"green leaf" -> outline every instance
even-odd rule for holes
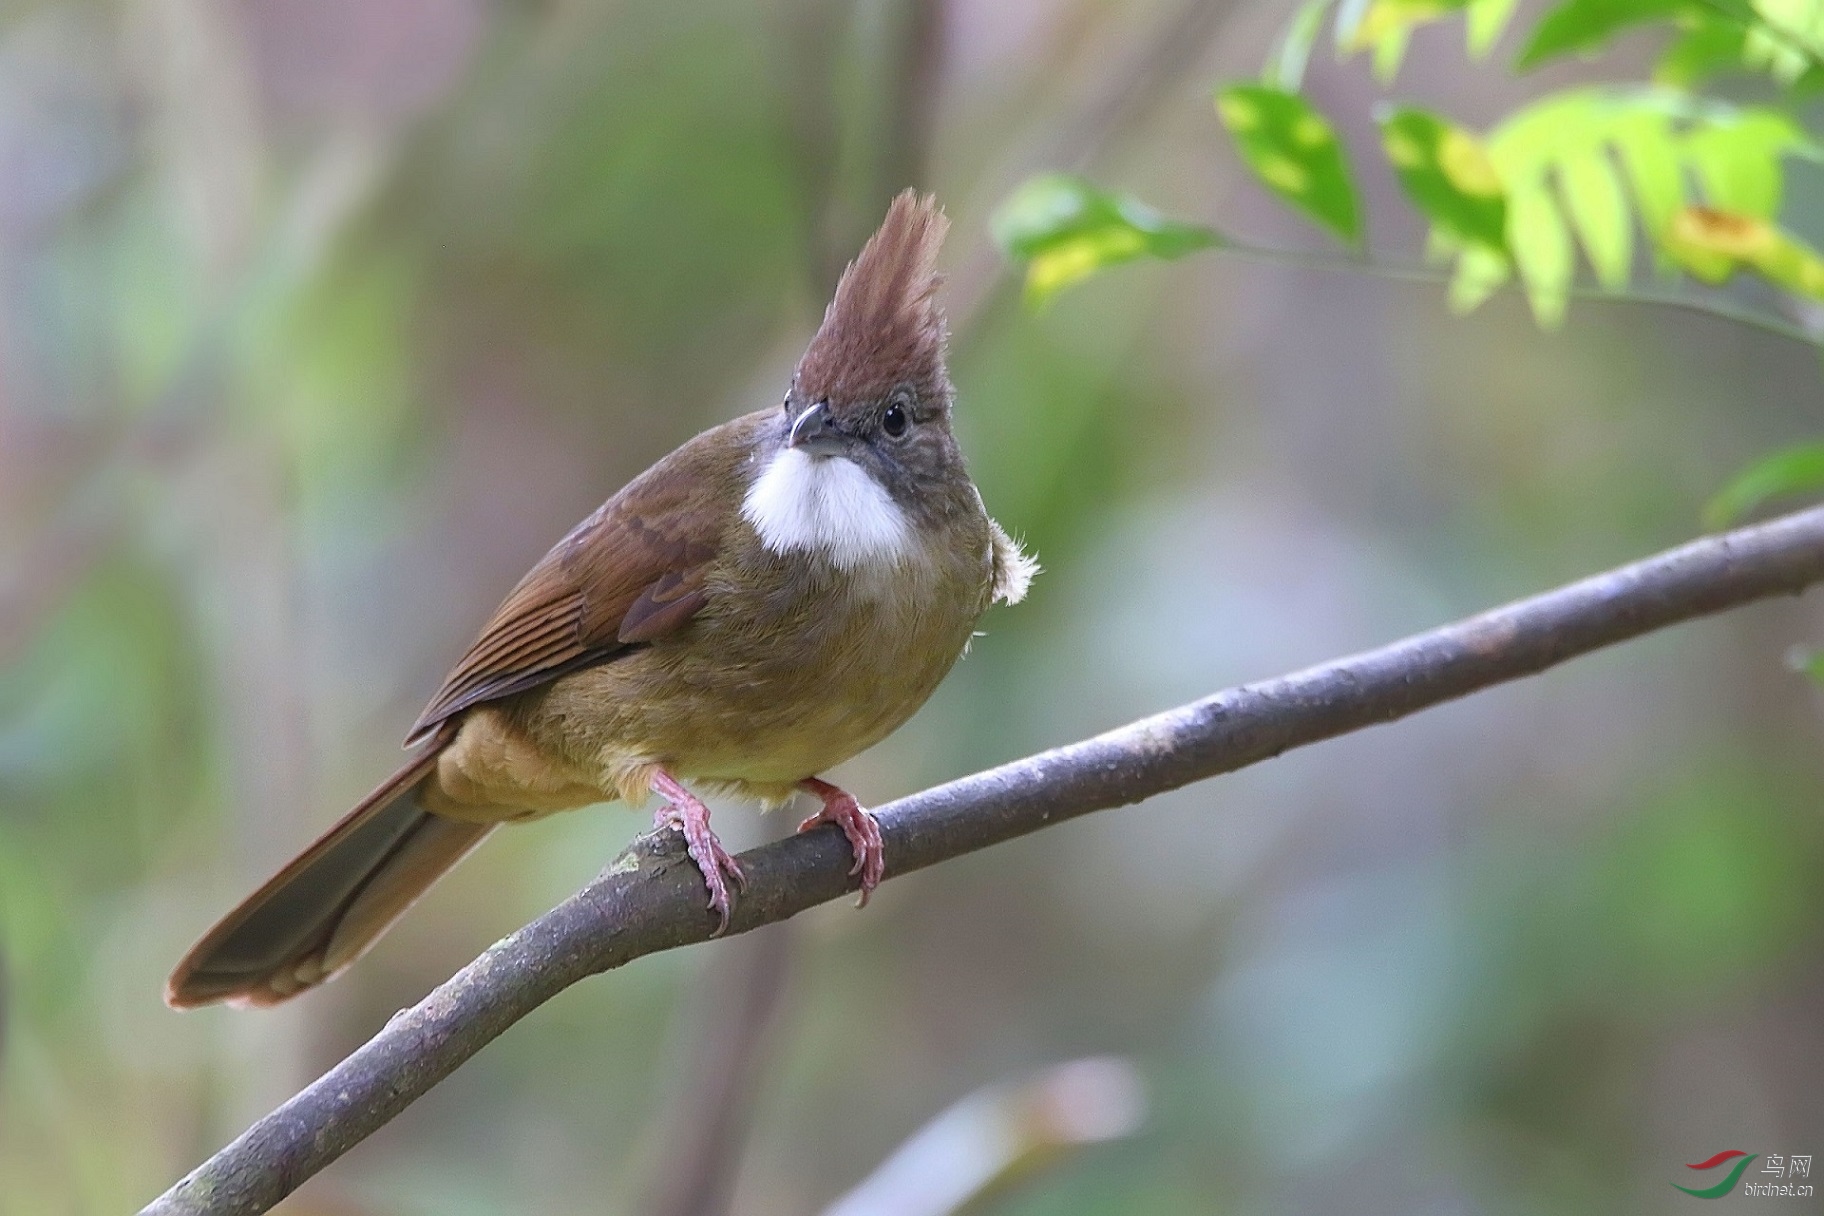
[[[1778,211],[1781,194],[1781,158],[1784,154],[1809,152],[1811,146],[1803,133],[1787,116],[1768,109],[1743,109],[1725,113],[1712,121],[1698,126],[1685,136],[1683,152],[1698,178],[1707,201],[1717,209],[1769,219]]]
[[[1387,31],[1374,46],[1373,61],[1373,74],[1382,85],[1391,84],[1397,75],[1411,38],[1412,27],[1400,27]]]
[[[1359,236],[1358,207],[1349,169],[1340,144],[1329,122],[1300,96],[1264,85],[1238,85],[1221,90],[1216,97],[1216,108],[1244,160],[1261,182],[1351,243]]]
[[[1568,54],[1597,52],[1618,34],[1641,25],[1671,23],[1685,31],[1663,54],[1655,74],[1663,83],[1688,86],[1730,69],[1764,72],[1788,88],[1819,66],[1824,57],[1824,14],[1815,0],[1565,0],[1541,18],[1516,63],[1523,71]]]
[[[1627,285],[1632,263],[1632,222],[1617,170],[1605,150],[1597,149],[1567,157],[1558,163],[1559,187],[1570,219],[1598,281],[1613,291]]]
[[[1755,25],[1744,30],[1742,58],[1742,67],[1768,74],[1783,86],[1791,86],[1815,64],[1815,51],[1808,49],[1807,43],[1776,31],[1775,26]]]
[[[1691,88],[1724,73],[1766,73],[1791,94],[1809,94],[1824,85],[1824,69],[1819,62],[1824,53],[1824,30],[1814,7],[1808,17],[1802,13],[1782,13],[1772,0],[1760,0],[1752,7],[1733,0],[1708,0],[1680,18],[1684,33],[1664,50],[1653,74],[1660,83]]]
[[[1600,49],[1619,32],[1634,26],[1671,19],[1692,7],[1692,0],[1567,0],[1541,17],[1516,63],[1517,70],[1530,70],[1552,59],[1571,53],[1590,53]]]
[[[1466,15],[1466,36],[1472,55],[1479,57],[1486,53],[1505,28],[1514,11],[1518,0],[1342,0],[1334,27],[1339,57],[1345,57],[1365,51],[1373,51],[1373,72],[1382,83],[1389,83],[1397,74],[1414,30],[1463,11]]]
[[[1471,0],[1466,9],[1466,43],[1469,56],[1479,59],[1487,55],[1506,29],[1518,4],[1518,0]]]
[[[1766,278],[1794,293],[1815,300],[1824,299],[1824,259],[1813,247],[1785,232],[1776,230],[1775,239],[1763,255],[1754,265]]]
[[[990,223],[995,241],[1010,257],[1027,262],[1026,293],[1029,303],[1040,305],[1064,288],[1105,268],[1144,257],[1170,259],[1223,243],[1218,233],[1206,227],[1166,219],[1137,200],[1103,191],[1080,178],[1059,174],[1035,177],[1018,188],[997,210]]]
[[[1701,279],[1710,282],[1722,282],[1741,265],[1751,267],[1772,282],[1792,292],[1815,299],[1824,298],[1824,260],[1815,249],[1765,219],[1703,207],[1686,207],[1675,217],[1664,244],[1667,253]]]
[[[1815,57],[1824,50],[1824,19],[1815,0],[1751,0],[1752,13],[1762,21],[1765,31],[1775,39],[1789,44],[1803,56]]]
[[[1339,46],[1346,54],[1381,47],[1392,37],[1410,33],[1412,29],[1448,16],[1465,8],[1471,0],[1369,0],[1357,19],[1352,12],[1348,36]]]
[[[1408,197],[1435,226],[1463,242],[1496,251],[1505,251],[1506,202],[1501,180],[1477,137],[1433,114],[1414,108],[1400,108],[1387,113],[1381,120],[1383,149]]]
[[[1669,119],[1663,113],[1641,110],[1624,115],[1610,128],[1610,136],[1628,178],[1644,229],[1657,241],[1664,233],[1673,217],[1684,204],[1684,176],[1680,165],[1678,144]]]
[[[1479,246],[1472,246],[1463,250],[1459,257],[1449,288],[1448,301],[1453,312],[1465,314],[1475,309],[1512,277],[1512,264],[1507,256]]]
[[[1540,281],[1535,267],[1553,263],[1542,251],[1556,246],[1539,216],[1528,217],[1525,224],[1546,243],[1524,254],[1512,246],[1514,198],[1557,176],[1564,211],[1600,280],[1612,288],[1625,282],[1631,257],[1632,227],[1626,195],[1609,157],[1617,156],[1661,267],[1675,263],[1706,281],[1721,281],[1742,262],[1795,291],[1811,294],[1819,284],[1809,251],[1781,233],[1762,238],[1751,255],[1724,251],[1715,242],[1737,240],[1743,220],[1763,221],[1778,208],[1786,156],[1818,154],[1803,132],[1784,114],[1771,109],[1733,106],[1675,89],[1578,88],[1543,97],[1514,113],[1486,138],[1489,155],[1509,193],[1509,245],[1529,286],[1544,282],[1546,294],[1533,296],[1536,305],[1551,302],[1550,277]],[[1710,208],[1729,223],[1711,224],[1691,205],[1694,181]]]
[[[1736,216],[1704,207],[1686,207],[1679,210],[1661,238],[1660,246],[1665,255],[1700,281],[1719,285],[1731,276],[1742,262],[1757,260],[1773,241],[1773,228],[1765,221],[1745,216]]]
[[[1563,320],[1574,269],[1574,257],[1570,235],[1558,208],[1543,185],[1513,190],[1508,199],[1507,242],[1523,282],[1536,321],[1543,329],[1555,329]]]
[[[1744,70],[1746,55],[1747,27],[1705,13],[1692,18],[1684,32],[1663,50],[1654,72],[1654,79],[1661,84],[1690,89],[1724,72]]]
[[[1575,88],[1541,97],[1509,115],[1487,138],[1489,152],[1504,181],[1511,185],[1541,176],[1566,153],[1599,145],[1611,120],[1611,103],[1603,91],[1593,88]]]
[[[1296,92],[1300,89],[1311,51],[1332,0],[1306,0],[1288,24],[1277,50],[1263,72],[1263,82],[1289,92]]]
[[[1761,459],[1735,475],[1704,509],[1705,525],[1712,529],[1727,528],[1773,498],[1824,492],[1824,443],[1807,443],[1777,451]]]

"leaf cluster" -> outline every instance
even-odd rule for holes
[[[1374,111],[1381,159],[1429,230],[1424,253],[1457,312],[1468,312],[1510,283],[1519,285],[1540,327],[1561,326],[1572,297],[1649,298],[1634,287],[1645,278],[1672,280],[1676,295],[1652,297],[1723,312],[1820,344],[1817,335],[1774,316],[1762,318],[1704,294],[1740,276],[1762,280],[1796,310],[1797,300],[1824,301],[1824,255],[1780,224],[1789,165],[1824,155],[1792,110],[1824,84],[1824,0],[1563,0],[1522,31],[1511,68],[1521,74],[1570,55],[1597,55],[1622,34],[1645,30],[1662,36],[1651,78],[1547,91],[1481,131],[1434,110],[1387,98]],[[1461,17],[1468,56],[1486,60],[1515,24],[1517,0],[1305,0],[1285,26],[1258,80],[1222,84],[1213,94],[1216,114],[1255,180],[1344,246],[1339,265],[1409,274],[1367,256],[1365,210],[1349,151],[1334,122],[1303,93],[1305,73],[1327,26],[1338,60],[1367,55],[1381,84],[1393,88],[1416,29]],[[1003,203],[994,227],[1004,251],[1025,264],[1027,297],[1035,305],[1111,265],[1220,248],[1310,262],[1312,255],[1252,248],[1212,226],[1167,218],[1138,201],[1079,178],[1051,174],[1029,182]],[[1779,453],[1744,474],[1711,504],[1711,519],[1725,523],[1776,495],[1816,488],[1814,450]],[[1723,75],[1755,77],[1767,100],[1747,105],[1703,90]]]

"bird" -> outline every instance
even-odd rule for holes
[[[805,790],[822,804],[799,830],[835,825],[848,839],[863,904],[886,874],[880,827],[852,795],[818,775],[885,739],[926,701],[965,651],[990,604],[1020,602],[1039,566],[987,512],[953,431],[954,390],[947,367],[948,334],[935,263],[949,223],[932,197],[907,190],[891,201],[882,224],[844,271],[780,403],[700,433],[633,479],[560,540],[507,595],[408,732],[409,761],[202,937],[170,974],[164,997],[171,1007],[276,1005],[343,972],[433,883],[499,826],[617,799],[635,807],[656,794],[655,827],[679,832],[705,887],[720,935],[746,877],[711,829],[709,809],[685,783],[775,806]]]

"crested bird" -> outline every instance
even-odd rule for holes
[[[271,1006],[332,977],[356,960],[425,890],[498,826],[605,801],[661,799],[654,823],[680,832],[723,932],[744,876],[711,829],[709,810],[684,782],[777,805],[802,789],[822,804],[799,830],[833,823],[850,843],[863,904],[886,871],[879,827],[853,796],[818,776],[889,735],[924,703],[962,654],[990,603],[1020,601],[1038,566],[987,513],[952,430],[953,398],[935,261],[948,224],[933,200],[907,191],[893,200],[881,226],[845,271],[780,403],[700,433],[639,475],[559,541],[508,594],[409,731],[410,761],[202,937],[170,975],[165,999],[176,1008],[217,1002]]]

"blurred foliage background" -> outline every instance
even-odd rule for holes
[[[1724,477],[1767,449],[1817,433],[1816,352],[1715,318],[1580,304],[1565,332],[1541,336],[1512,292],[1457,320],[1439,290],[1205,257],[1111,274],[1029,314],[986,236],[991,209],[1028,171],[1088,167],[1172,211],[1291,246],[1315,237],[1249,182],[1208,102],[1214,82],[1253,74],[1288,12],[1282,3],[1143,0],[620,0],[10,0],[0,30],[0,1212],[81,1215],[134,1209],[488,944],[587,880],[646,820],[613,807],[498,835],[337,984],[274,1013],[166,1011],[161,979],[195,934],[397,764],[396,740],[503,591],[577,517],[696,429],[775,400],[837,271],[901,185],[933,188],[948,207],[960,428],[988,504],[1048,565],[1029,602],[1004,612],[920,717],[841,775],[873,802],[1220,688],[1378,642],[1680,540]],[[866,913],[826,907],[781,932],[648,959],[555,1000],[282,1208],[296,1214],[655,1212],[705,1054],[756,1001],[742,1141],[722,1146],[734,1213],[815,1212],[851,1188],[935,1113],[982,1086],[1097,1052],[1132,1059],[1149,1104],[1137,1135],[1072,1156],[984,1208],[1008,1215],[1662,1211],[1675,1171],[1722,1148],[1809,1154],[1824,1144],[1824,911],[1818,692],[1789,668],[1788,648],[1824,637],[1818,604],[1799,600],[1676,630],[1514,687],[889,884]],[[1405,93],[1477,122],[1534,89],[1465,65],[1455,31],[1425,29],[1406,62]],[[1306,90],[1371,148],[1367,66],[1316,64]],[[1423,231],[1385,171],[1358,162],[1373,242],[1417,247]],[[731,847],[786,829],[734,807],[717,818]],[[1794,173],[1789,222],[1818,229],[1824,195]],[[1565,63],[1538,75],[1560,85],[1596,72]]]

